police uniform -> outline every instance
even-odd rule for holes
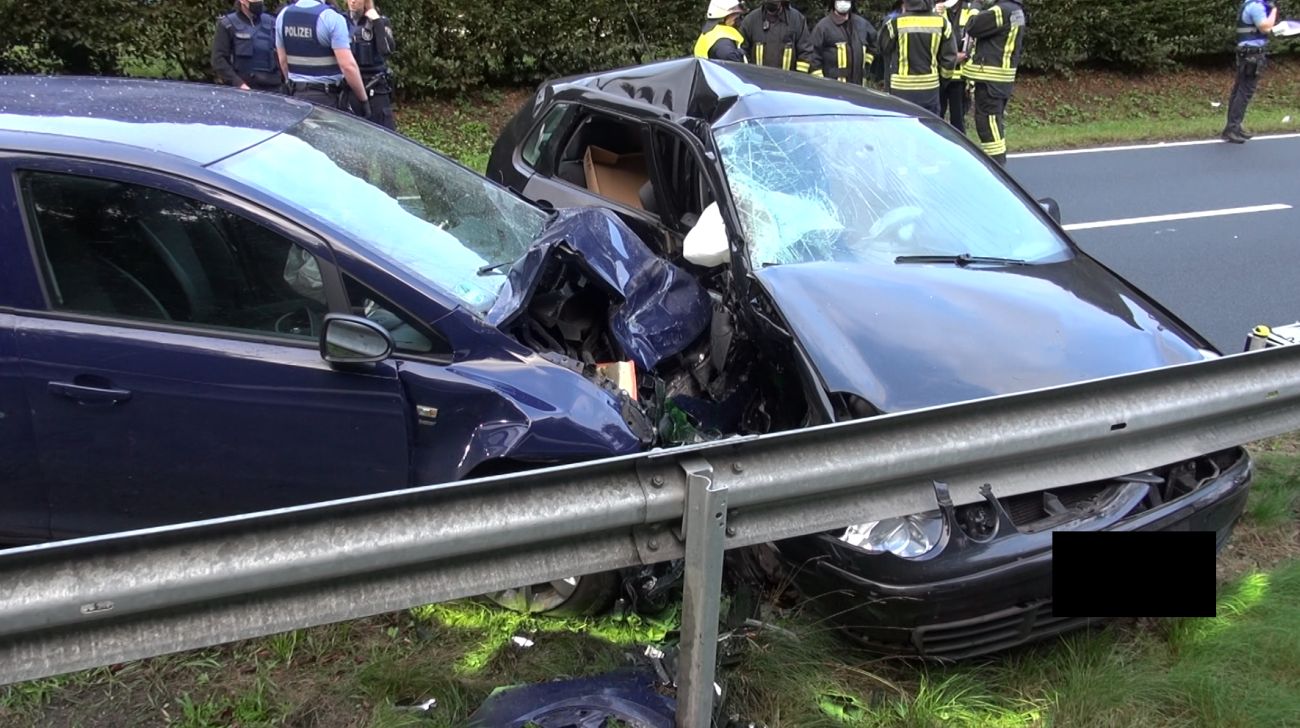
[[[290,92],[296,97],[324,106],[339,108],[341,94],[349,88],[342,70],[334,53],[334,49],[351,49],[351,39],[347,20],[330,6],[317,0],[299,0],[295,4],[287,6],[276,19],[276,46],[285,52]]]
[[[1228,107],[1227,123],[1222,133],[1223,139],[1235,143],[1244,142],[1252,136],[1241,127],[1248,105],[1256,90],[1260,73],[1266,67],[1266,48],[1269,37],[1267,33],[1260,31],[1257,24],[1268,19],[1271,11],[1270,5],[1263,0],[1244,0],[1237,13],[1236,36],[1236,73]]]
[[[934,13],[927,0],[905,0],[903,13],[887,20],[879,36],[879,52],[884,58],[887,89],[889,93],[922,107],[937,115],[939,111],[940,69],[954,69],[956,62],[956,46],[952,28],[946,16]]]
[[[851,11],[844,23],[836,23],[833,15],[829,14],[820,20],[813,29],[811,39],[814,51],[812,71],[815,75],[819,72],[826,78],[863,86],[868,78],[868,72],[873,62],[877,39],[877,31],[866,18]]]
[[[392,130],[396,129],[391,100],[392,88],[387,59],[397,49],[388,17],[382,16],[374,20],[364,17],[358,22],[350,18],[351,47],[369,96],[370,113],[369,120]],[[364,115],[359,103],[353,98],[353,113]]]
[[[224,82],[236,88],[246,84],[250,89],[277,92],[281,90],[282,80],[275,53],[275,17],[270,13],[258,12],[250,18],[237,9],[218,19],[210,60],[213,72]]]
[[[760,65],[807,73],[811,71],[813,51],[806,19],[799,11],[784,2],[773,3],[769,0],[764,6],[775,5],[780,6],[773,19],[768,19],[766,7],[760,7],[750,12],[742,21],[740,30],[744,40],[743,48],[748,61]]]
[[[966,92],[966,80],[963,76],[962,64],[958,64],[954,69],[940,69],[940,118],[947,118],[953,127],[964,134],[966,130],[965,120],[969,99]],[[960,51],[965,43],[967,25],[974,12],[967,4],[967,0],[958,0],[953,6],[946,9],[946,14],[951,25]]]
[[[970,57],[963,66],[963,77],[974,81],[974,114],[981,148],[1001,165],[1006,163],[1005,108],[1013,92],[1016,73],[1024,42],[1026,23],[1025,13],[1019,0],[997,0],[995,4],[973,15],[968,22],[967,34],[974,40]]]
[[[720,20],[710,20],[705,23],[693,49],[693,53],[695,57],[727,61],[742,62],[746,60],[742,47],[744,39],[740,31]]]

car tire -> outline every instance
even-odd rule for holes
[[[487,600],[501,607],[515,611],[556,617],[587,616],[600,614],[610,609],[618,594],[620,579],[618,572],[610,571],[525,586],[483,595]]]

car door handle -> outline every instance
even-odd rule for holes
[[[131,398],[131,392],[127,390],[79,385],[74,383],[53,381],[48,383],[49,393],[75,400],[80,404],[114,404],[127,401]]]

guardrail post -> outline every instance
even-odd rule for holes
[[[683,528],[685,543],[685,562],[676,723],[678,728],[707,728],[711,724],[715,694],[715,676],[724,546],[727,515],[727,486],[715,483],[711,464],[701,458],[687,458],[681,464],[687,475],[687,489]]]

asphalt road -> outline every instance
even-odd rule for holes
[[[1054,197],[1060,204],[1063,222],[1079,246],[1147,293],[1226,353],[1240,351],[1247,332],[1257,324],[1285,324],[1300,320],[1300,134],[1257,138],[1242,146],[1217,141],[1077,152],[1012,155],[1008,169],[1034,197]],[[1216,213],[1179,220],[1178,215]],[[1132,220],[1166,216],[1170,219]]]

